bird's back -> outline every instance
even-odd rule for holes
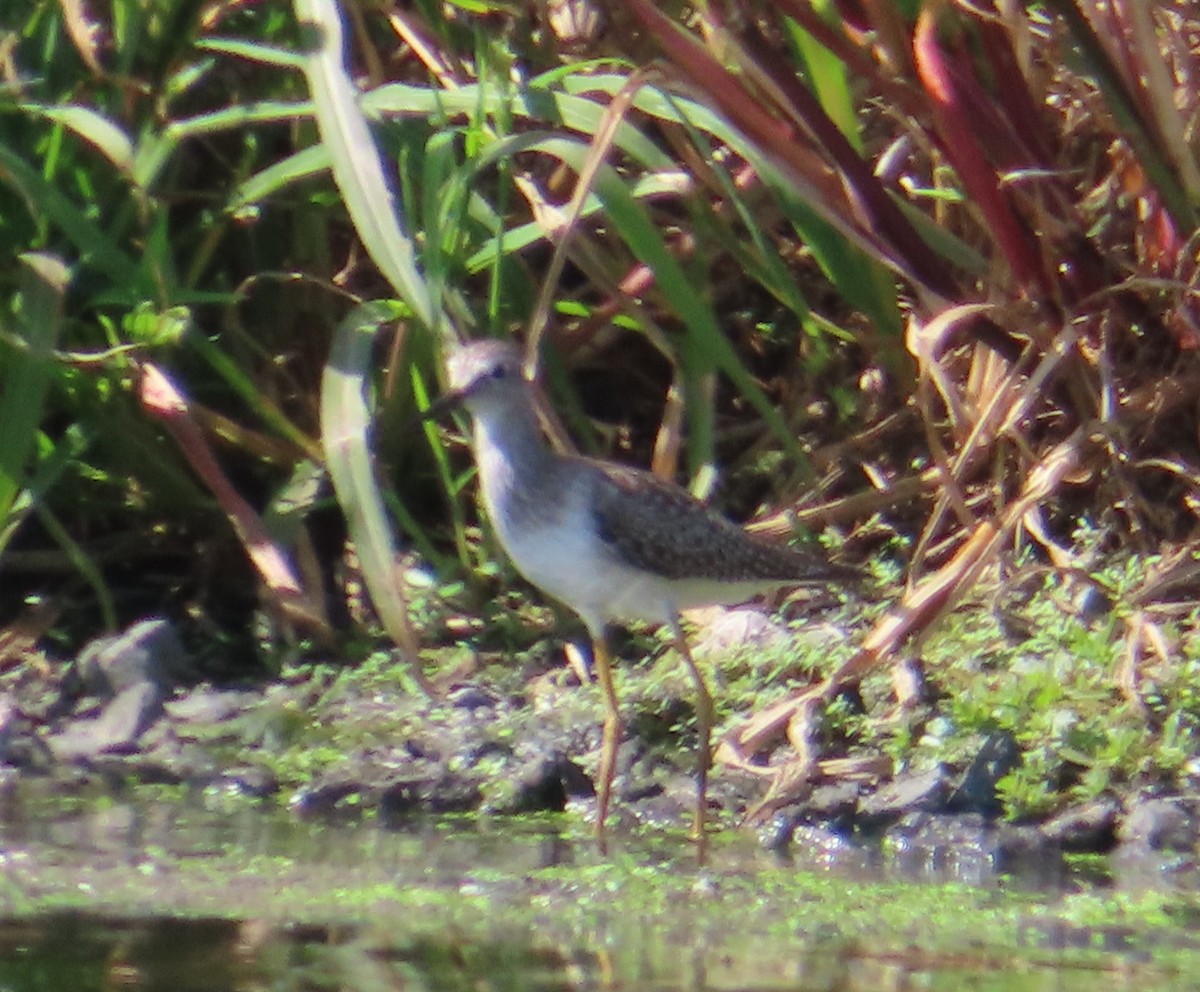
[[[856,570],[756,538],[679,487],[647,472],[588,459],[581,459],[595,475],[593,509],[599,537],[619,558],[634,568],[671,580],[695,580],[770,585],[813,584],[837,581],[853,581],[861,577]]]

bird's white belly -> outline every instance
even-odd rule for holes
[[[655,623],[668,622],[674,606],[665,599],[660,582],[623,564],[592,534],[584,529],[553,523],[534,530],[516,529],[500,535],[507,552],[523,576],[546,593],[575,610],[589,626],[610,621],[645,621]]]

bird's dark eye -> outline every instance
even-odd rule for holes
[[[501,365],[494,368],[491,373],[492,378],[499,380],[506,378],[508,373],[508,370],[505,366]]]

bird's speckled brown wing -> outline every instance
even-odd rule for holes
[[[677,486],[641,470],[581,458],[599,476],[594,491],[593,509],[600,537],[627,564],[669,579],[710,579],[722,581],[809,584],[858,578],[856,570],[817,559],[757,539]]]

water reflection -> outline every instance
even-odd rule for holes
[[[401,989],[471,990],[620,988],[625,990],[962,988],[1094,990],[1098,974],[1121,973],[1141,989],[1186,987],[1185,972],[1157,964],[1137,926],[1085,926],[1049,911],[1062,891],[1028,895],[1019,916],[1009,908],[991,933],[987,913],[1011,899],[1012,882],[975,864],[955,868],[951,851],[932,868],[850,845],[796,850],[789,866],[746,835],[713,845],[711,862],[699,869],[685,837],[658,832],[626,838],[607,860],[596,853],[582,818],[537,821],[497,820],[422,821],[382,828],[374,820],[305,822],[282,810],[226,803],[217,796],[158,802],[110,795],[66,800],[29,791],[0,804],[0,990]],[[1189,934],[1175,933],[1171,953],[1199,953]],[[1091,884],[1066,875],[1064,892]],[[1005,928],[1020,952],[998,945]],[[977,890],[962,886],[968,873],[986,886]],[[901,882],[915,873],[925,881],[916,888]]]

